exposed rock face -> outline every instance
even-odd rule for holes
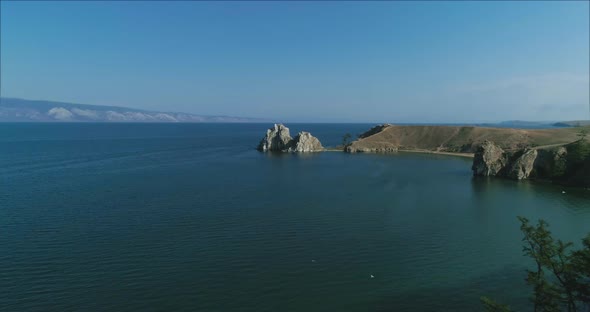
[[[567,149],[564,147],[559,147],[553,154],[553,164],[554,170],[561,171],[565,170],[565,169],[567,165]]]
[[[526,179],[544,179],[559,183],[576,186],[590,187],[590,141],[579,140],[560,147],[546,148],[530,148],[509,153],[505,152],[493,143],[487,141],[479,147],[475,155],[472,168],[474,176],[496,176],[519,180]]]
[[[507,158],[505,153],[503,149],[493,143],[489,141],[485,141],[477,150],[474,156],[474,160],[473,162],[472,169],[475,176],[494,176],[498,175],[507,164]]]
[[[511,168],[507,175],[510,178],[520,180],[529,178],[533,170],[536,158],[538,154],[537,150],[533,149],[528,149],[521,155],[512,163]]]
[[[266,134],[259,144],[257,149],[264,152],[271,151],[286,151],[289,149],[292,139],[288,128],[281,124],[274,124],[273,128],[268,129]]]
[[[292,152],[316,152],[321,151],[324,149],[319,140],[315,137],[314,137],[308,132],[303,131],[298,134],[292,142],[289,151]]]
[[[563,146],[556,149],[550,150],[538,150],[538,155],[536,159],[534,164],[534,168],[536,175],[544,177],[551,178],[558,176],[564,173],[567,165],[567,149]]]
[[[291,138],[290,133],[288,128],[281,124],[275,124],[272,128],[268,129],[266,134],[257,147],[258,150],[264,152],[316,152],[323,151],[324,149],[319,140],[308,132],[300,132],[295,138]]]

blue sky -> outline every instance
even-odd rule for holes
[[[284,121],[353,122],[479,122],[509,120],[542,120],[589,119],[589,2],[503,2],[113,2],[2,2],[1,7],[1,96],[104,105],[115,105],[154,110],[180,111],[200,114],[271,118]]]

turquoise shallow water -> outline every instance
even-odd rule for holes
[[[522,256],[517,215],[548,220],[556,237],[577,241],[590,230],[590,192],[543,184],[471,178],[469,158],[403,153],[392,155],[348,154],[331,152],[308,155],[265,155],[253,150],[268,124],[0,124],[0,310],[11,311],[468,311],[480,310],[479,297],[486,294],[526,311],[528,291],[522,279],[529,260]],[[360,133],[371,125],[290,125],[292,131],[309,130],[327,145],[337,145],[345,132]]]

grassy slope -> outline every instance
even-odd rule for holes
[[[462,126],[400,126],[392,125],[382,129],[381,131],[365,137],[353,142],[352,147],[357,148],[379,148],[396,147],[402,149],[420,149],[437,151],[462,152],[473,152],[476,145],[486,140],[492,141],[507,150],[532,146],[540,146],[570,143],[579,139],[577,135],[581,128],[539,129],[517,129]],[[590,127],[586,128],[590,131]]]

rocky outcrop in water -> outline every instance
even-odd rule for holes
[[[495,176],[499,174],[503,169],[506,165],[507,161],[505,151],[501,148],[495,144],[489,141],[485,141],[477,150],[474,156],[474,161],[472,167],[474,175],[479,176]]]
[[[590,141],[580,140],[560,147],[535,149],[530,148],[507,152],[503,150],[494,143],[487,141],[482,144],[477,150],[474,157],[472,168],[474,176],[495,176],[518,180],[529,179],[536,179],[549,180],[560,183],[578,186],[590,187]]]
[[[291,152],[314,152],[321,151],[324,149],[319,140],[308,132],[302,131],[295,138],[292,143],[292,145],[289,150]]]
[[[561,175],[565,170],[567,163],[568,153],[566,148],[562,146],[552,150],[543,150],[545,149],[538,150],[538,154],[534,165],[537,175],[542,176],[549,177],[553,177]]]
[[[538,155],[537,150],[533,149],[524,150],[522,154],[517,156],[511,163],[510,170],[505,174],[510,178],[519,180],[524,179],[528,179],[533,171],[535,162]]]
[[[273,128],[268,129],[266,134],[257,147],[258,150],[264,152],[310,152],[316,152],[323,151],[324,149],[319,140],[308,132],[303,131],[298,133],[298,135],[294,138],[290,137],[290,132],[288,128],[282,124],[274,124]]]
[[[273,128],[268,129],[266,134],[259,144],[257,149],[264,152],[271,151],[285,151],[289,149],[292,139],[288,128],[281,124],[274,124]]]

